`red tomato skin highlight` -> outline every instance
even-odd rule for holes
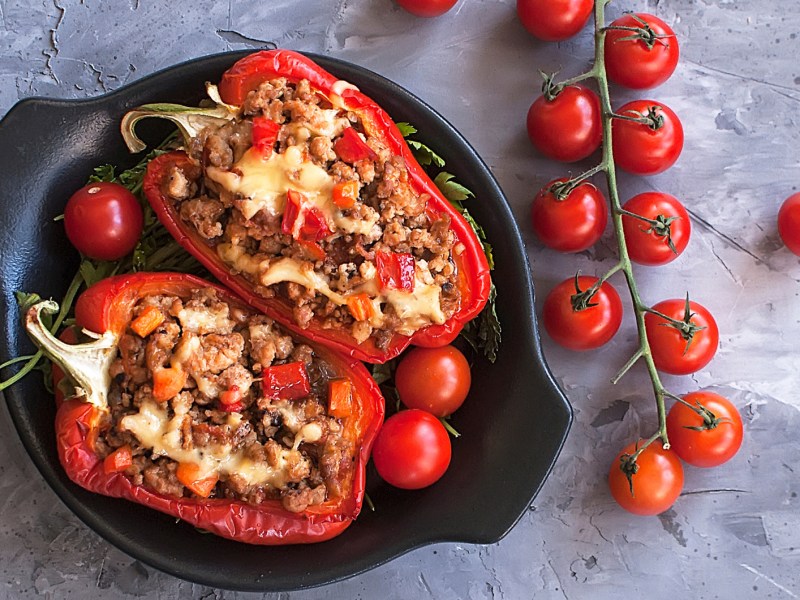
[[[633,495],[631,492],[627,478],[620,468],[620,459],[623,454],[633,454],[636,450],[636,444],[631,444],[618,454],[612,462],[608,477],[609,487],[613,497],[621,507],[631,513],[643,516],[650,516],[659,514],[670,508],[678,498],[682,490],[684,481],[684,472],[678,455],[670,450],[664,450],[660,440],[655,440],[636,458],[640,469],[633,476]],[[639,448],[644,443],[640,439]]]
[[[518,18],[528,32],[539,39],[545,41],[560,41],[565,40],[575,35],[583,29],[591,15],[594,3],[590,0],[517,0],[516,6]]]
[[[570,298],[575,292],[574,278],[568,278],[556,286],[548,295],[543,305],[542,318],[545,329],[554,341],[565,348],[580,351],[595,349],[610,341],[619,329],[622,318],[622,303],[617,291],[609,282],[605,281],[590,302],[598,304],[578,312],[573,310]],[[599,278],[590,276],[579,276],[578,281],[582,292],[592,286]]]
[[[687,349],[685,341],[678,330],[673,327],[662,325],[667,322],[662,318],[651,313],[645,315],[645,326],[655,365],[659,371],[675,375],[687,375],[698,371],[707,365],[715,355],[719,344],[719,333],[717,323],[709,311],[697,302],[690,301],[690,311],[693,315],[691,322],[705,328],[697,331]],[[684,318],[685,299],[673,299],[660,302],[651,308],[674,319],[680,320]]]
[[[451,447],[449,435],[439,420],[429,413],[416,409],[407,409],[399,412],[387,419],[379,433],[372,451],[372,457],[379,475],[390,485],[403,489],[420,489],[431,485],[440,479],[446,471],[451,459]]]
[[[672,406],[667,416],[667,430],[672,448],[684,462],[696,467],[707,468],[718,466],[726,462],[736,455],[741,446],[743,438],[743,423],[740,413],[730,401],[721,395],[711,392],[703,391],[686,394],[683,398],[692,405],[698,402],[715,415],[721,421],[712,429],[695,430],[686,427],[702,427],[704,422],[703,417],[690,408],[679,402]]]
[[[416,16],[426,18],[431,18],[440,16],[449,11],[456,4],[457,0],[395,0],[396,3],[408,12]]]
[[[777,221],[779,234],[783,242],[790,251],[799,256],[800,256],[800,192],[792,195],[785,200],[780,208]]]
[[[673,73],[678,63],[680,52],[678,42],[673,30],[664,21],[653,15],[639,12],[636,16],[645,21],[656,34],[666,36],[657,41],[651,49],[643,40],[623,40],[634,32],[613,29],[614,26],[631,27],[640,27],[642,26],[630,13],[612,22],[605,38],[605,48],[606,68],[608,76],[613,82],[631,89],[647,89],[656,87],[668,80]]]
[[[527,114],[526,125],[529,138],[536,149],[547,157],[563,162],[575,162],[583,159],[595,152],[600,145],[602,137],[601,111],[599,98],[595,92],[581,85],[567,86],[554,100],[547,100],[544,95],[538,97],[531,106]]]
[[[671,225],[671,238],[677,252],[673,252],[667,243],[666,237],[657,237],[654,232],[647,233],[649,224],[623,214],[622,219],[629,257],[636,263],[649,266],[658,266],[670,263],[681,255],[689,243],[691,232],[691,221],[688,213],[682,203],[676,197],[660,192],[646,192],[633,197],[624,204],[623,209],[653,220],[660,214],[669,217],[678,217]]]
[[[557,251],[573,253],[585,250],[594,245],[602,235],[607,225],[608,213],[604,196],[595,186],[587,182],[581,183],[563,200],[558,200],[549,189],[554,183],[567,181],[566,177],[549,183],[535,196],[531,206],[531,221],[533,230],[544,245]]]

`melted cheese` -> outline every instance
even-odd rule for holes
[[[212,444],[199,448],[185,449],[181,447],[181,426],[185,412],[179,409],[171,420],[168,416],[166,406],[151,400],[144,400],[138,413],[124,417],[120,422],[120,427],[134,435],[144,447],[149,448],[154,456],[165,456],[181,463],[194,463],[200,467],[199,479],[215,474],[226,475],[239,475],[250,485],[267,485],[277,488],[284,487],[288,479],[286,472],[290,460],[308,461],[297,450],[282,448],[278,457],[278,463],[274,468],[262,462],[257,463],[245,457],[242,451],[234,452],[229,444]]]

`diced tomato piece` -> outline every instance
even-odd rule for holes
[[[161,368],[153,371],[153,398],[161,403],[169,400],[178,394],[186,384],[187,380],[187,373],[179,368]]]
[[[253,118],[252,138],[253,142],[253,147],[263,158],[267,158],[273,153],[274,145],[277,140],[281,125],[263,116],[257,116]]]
[[[346,127],[339,138],[333,145],[333,149],[338,158],[346,163],[353,164],[361,160],[367,159],[375,161],[378,158],[376,153],[370,148],[353,127]]]
[[[332,196],[333,201],[336,206],[342,209],[348,209],[353,207],[359,196],[359,186],[357,181],[348,181],[336,183],[333,189]]]
[[[192,463],[180,463],[176,470],[176,476],[179,482],[188,488],[194,493],[200,497],[207,498],[215,488],[219,476],[215,474],[206,478],[198,479],[200,469],[199,465]]]
[[[413,292],[415,284],[415,260],[412,254],[408,253],[402,253],[379,251],[375,253],[375,261],[379,284],[381,290],[390,289],[400,290],[408,292]]]
[[[360,293],[346,297],[347,305],[353,317],[358,321],[365,321],[375,316],[375,311],[374,306],[368,294],[364,293]]]
[[[307,397],[311,391],[310,383],[305,363],[298,361],[269,367],[263,370],[262,388],[265,396],[271,398],[291,400]]]
[[[132,466],[132,450],[130,445],[125,445],[116,449],[103,460],[103,469],[105,473],[109,474],[123,471]]]
[[[349,416],[352,411],[352,385],[351,380],[344,378],[334,379],[329,381],[328,408],[328,414],[337,418],[341,418]]]
[[[151,333],[165,321],[165,317],[161,310],[154,306],[147,306],[130,324],[130,328],[139,336],[143,338]]]

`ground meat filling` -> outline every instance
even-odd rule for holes
[[[148,307],[156,307],[164,317],[163,322],[143,338],[129,328],[120,338],[118,355],[110,369],[112,383],[109,395],[110,411],[97,442],[97,452],[102,459],[126,444],[132,448],[133,464],[123,472],[132,482],[169,496],[195,496],[191,485],[179,476],[182,463],[199,464],[202,478],[218,477],[210,497],[236,499],[252,504],[278,499],[288,511],[297,512],[345,494],[352,476],[356,450],[345,429],[344,419],[327,415],[328,383],[336,374],[308,345],[297,343],[267,317],[250,315],[219,300],[212,289],[197,290],[188,300],[166,294],[144,298],[134,307],[134,319]],[[306,371],[311,392],[298,398],[268,397],[262,383],[272,367],[287,365]],[[165,402],[154,399],[154,373],[160,369],[179,369],[188,374],[181,390]],[[230,390],[236,390],[235,404],[230,404]]]
[[[266,82],[247,96],[240,117],[220,127],[206,128],[187,149],[200,167],[188,174],[175,167],[162,188],[184,222],[194,229],[234,271],[249,279],[264,297],[279,297],[292,304],[295,322],[304,327],[316,317],[324,328],[348,328],[359,343],[373,335],[379,346],[387,344],[394,333],[409,334],[432,323],[443,323],[460,308],[458,275],[453,256],[462,250],[451,229],[449,215],[427,210],[429,196],[415,193],[403,158],[392,154],[379,139],[366,134],[356,114],[334,108],[329,101],[313,91],[305,80],[293,85],[282,78]],[[428,289],[424,306],[406,302],[401,295],[383,295],[375,283],[375,252],[410,254],[414,258],[415,294],[422,288]],[[326,192],[305,192],[325,220],[322,232],[311,241],[286,226],[287,188],[316,189],[309,179],[319,179]],[[257,186],[244,165],[253,165],[255,119],[266,119],[281,127],[268,156],[282,167],[281,175],[261,175]],[[348,161],[336,149],[347,128],[355,130],[370,149],[371,157]],[[314,279],[274,276],[266,270],[281,259],[291,259],[294,265],[313,269]],[[359,195],[352,206],[343,208],[332,201],[332,187],[347,182],[355,183]],[[373,302],[375,314],[365,317],[354,312],[347,301],[350,296],[365,292]],[[319,289],[318,282],[323,281],[327,289]],[[267,194],[262,186],[272,186]]]

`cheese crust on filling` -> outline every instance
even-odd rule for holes
[[[325,328],[346,328],[359,343],[373,335],[378,348],[387,346],[393,334],[410,335],[428,325],[445,323],[458,309],[461,302],[455,258],[463,249],[450,228],[450,216],[428,208],[428,195],[415,193],[404,159],[391,153],[379,139],[365,131],[357,115],[337,107],[310,87],[306,80],[293,85],[282,78],[266,82],[248,96],[237,118],[223,126],[204,129],[187,150],[201,167],[191,174],[174,167],[164,188],[182,220],[194,229],[231,271],[248,279],[263,297],[278,297],[292,304],[294,321],[303,328],[314,318]],[[264,138],[264,122],[272,129],[273,137]]]
[[[170,295],[149,296],[139,301],[132,312],[134,318],[155,308],[164,320],[144,337],[129,329],[120,338],[119,355],[111,367],[110,410],[97,441],[97,452],[103,459],[125,445],[131,449],[133,463],[123,471],[134,483],[176,497],[197,495],[237,499],[253,504],[279,499],[287,510],[296,512],[341,496],[351,484],[357,446],[344,417],[334,418],[328,414],[328,386],[335,377],[331,368],[306,345],[297,343],[270,319],[245,312],[219,300],[212,289],[200,289],[186,300]],[[161,395],[159,373],[177,374],[179,383],[166,399]],[[265,383],[277,377],[281,385],[302,380],[301,391],[288,394]],[[196,484],[210,481],[210,492],[199,492]]]

